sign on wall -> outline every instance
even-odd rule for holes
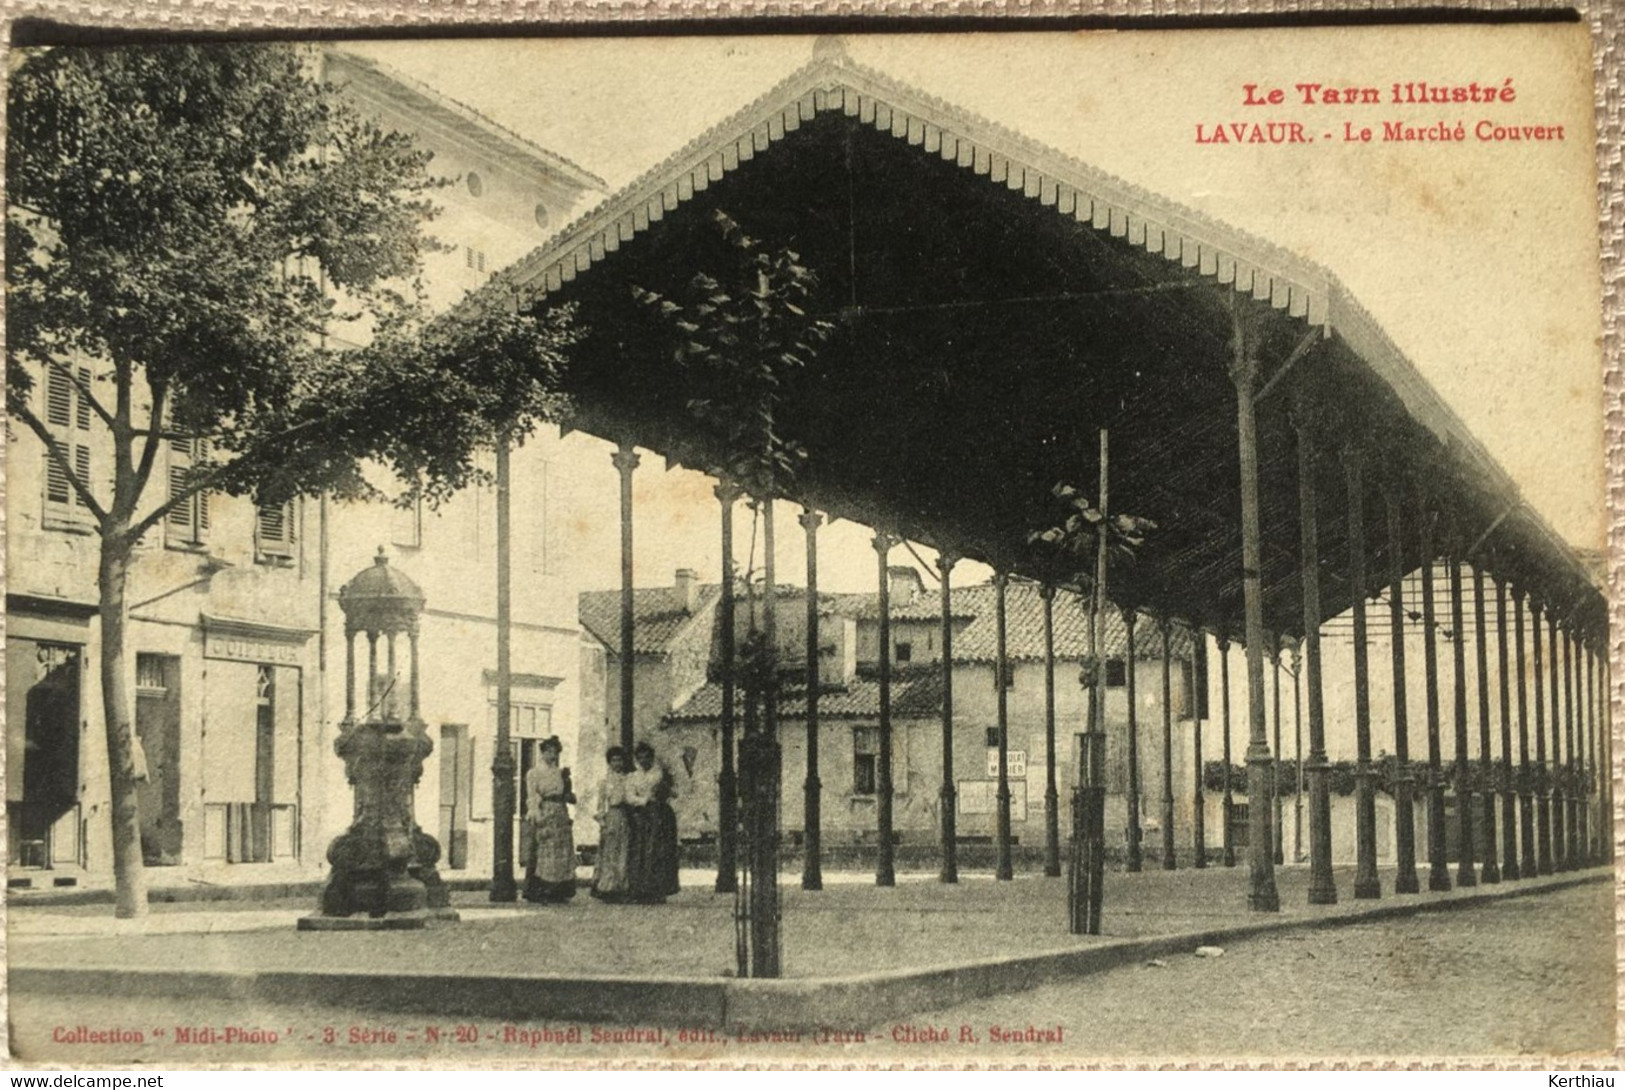
[[[1013,749],[1007,751],[1007,775],[1010,780],[1025,779],[1026,775],[1027,754],[1025,750],[1017,750]],[[987,758],[987,776],[991,779],[998,779],[998,751],[996,747],[988,749]]]
[[[958,812],[964,815],[994,815],[997,811],[997,779],[984,780],[959,780],[957,786]],[[1011,822],[1023,822],[1027,820],[1027,786],[1024,780],[1011,779],[1009,784],[1011,799]]]

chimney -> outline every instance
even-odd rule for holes
[[[691,615],[695,613],[698,606],[699,586],[697,573],[691,568],[676,569],[674,580],[674,597],[678,608]]]
[[[924,589],[920,574],[914,567],[905,565],[896,565],[888,567],[889,592],[891,606],[898,607],[910,605],[923,593]]]

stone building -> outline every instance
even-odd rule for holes
[[[721,745],[719,585],[701,584],[685,569],[670,588],[639,588],[635,593],[634,734],[651,741],[677,777],[680,835],[688,841],[716,838]],[[879,768],[879,614],[877,594],[819,594],[819,741],[823,843],[831,848],[875,843]],[[893,566],[888,572],[894,829],[901,845],[935,846],[941,816],[943,685],[940,597],[913,566]],[[995,829],[997,718],[995,593],[992,583],[954,589],[951,596],[953,736],[958,836],[966,843],[991,843]],[[1047,775],[1043,604],[1037,583],[1011,580],[1006,593],[1006,705],[1013,841],[1024,848],[1043,846]],[[803,832],[806,731],[805,589],[779,586],[777,620],[781,683],[779,733],[783,756],[782,827],[794,843]],[[1086,704],[1078,673],[1087,653],[1086,615],[1078,598],[1063,591],[1054,600],[1056,774],[1062,830],[1069,828],[1070,790],[1076,775],[1075,735],[1083,730]],[[1142,825],[1160,829],[1163,740],[1161,645],[1151,618],[1137,623],[1135,680]],[[1115,611],[1106,624],[1108,823],[1117,831],[1126,826],[1128,785],[1127,631]],[[1186,845],[1190,823],[1189,759],[1179,743],[1191,733],[1200,654],[1186,628],[1170,628],[1176,824]],[[618,732],[619,591],[595,591],[580,595],[582,624],[605,648],[609,736]],[[736,640],[742,643],[761,604],[740,592],[735,605]],[[735,736],[743,733],[745,696],[737,694]]]
[[[176,509],[143,541],[130,581],[130,669],[134,670],[136,733],[147,775],[139,790],[143,853],[156,885],[170,877],[230,882],[311,874],[322,866],[327,842],[351,820],[349,791],[331,745],[343,705],[343,619],[334,599],[339,586],[381,550],[424,588],[425,717],[437,748],[416,795],[421,826],[442,838],[449,870],[489,868],[495,588],[494,494],[476,487],[437,511],[303,499],[273,509],[219,494],[200,494]],[[111,872],[107,760],[101,709],[96,579],[98,543],[90,518],[33,434],[18,427],[7,440],[7,756],[8,876],[14,889],[107,880]],[[429,255],[423,279],[432,305],[446,306],[530,249],[603,190],[596,176],[380,65],[334,49],[311,55],[323,78],[385,128],[408,132],[434,154],[431,170],[453,182],[435,193],[442,211],[429,230],[449,248]],[[575,733],[580,636],[557,532],[552,466],[561,439],[548,428],[514,454],[514,736],[524,753],[543,735]],[[37,383],[38,412],[93,482],[111,474],[110,447],[78,385],[54,371]],[[167,441],[151,488],[164,488],[196,456],[195,439]],[[84,387],[100,397],[110,391],[88,359],[73,361]]]

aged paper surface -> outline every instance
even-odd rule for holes
[[[497,657],[497,489],[481,483],[437,509],[299,499],[274,520],[225,495],[167,518],[132,575],[130,653],[150,913],[115,920],[93,532],[57,493],[32,433],[7,444],[10,1047],[19,1063],[239,1062],[1003,1064],[1201,1059],[1606,1057],[1615,1049],[1606,713],[1602,369],[1590,35],[1580,23],[1492,26],[322,43],[313,60],[364,109],[433,149],[448,184],[426,280],[436,308],[494,284],[520,309],[576,300],[588,335],[570,428],[547,425],[513,455],[511,666],[504,686]],[[719,507],[681,371],[650,371],[672,332],[626,308],[627,285],[676,296],[718,253],[700,209],[725,211],[764,246],[791,248],[819,280],[807,306],[834,326],[783,417],[808,462],[776,508],[782,791],[768,816],[741,790],[736,871],[718,864],[728,825],[718,781],[730,759],[751,783],[761,699],[742,673],[726,711]],[[1052,485],[1096,491],[1098,430],[1111,430],[1114,507],[1154,520],[1133,566],[1114,562],[1107,595],[1136,618],[1135,666],[1115,607],[1102,633],[1104,897],[1097,935],[1068,932],[1088,854],[1073,844],[1090,641],[1079,597],[1056,593],[1054,681],[1045,667],[1041,581],[1092,579],[1093,555],[1062,572],[1022,531],[1041,531]],[[334,745],[373,720],[431,740],[409,814],[436,845],[444,894],[369,913],[364,894],[335,902],[326,846],[350,826],[354,794]],[[563,848],[581,885],[567,904],[492,903],[493,749],[504,687],[517,768],[516,871]],[[427,600],[410,661],[387,632],[375,654],[342,597],[379,549]],[[802,498],[817,510],[822,890],[807,890],[807,603]],[[1296,427],[1318,424],[1320,647],[1303,642]],[[1247,562],[1233,361],[1259,364],[1263,562]],[[739,645],[764,613],[762,511],[733,506]],[[1368,663],[1356,664],[1345,447],[1362,452]],[[633,443],[633,691],[623,689],[619,439]],[[600,754],[627,734],[653,744],[660,787],[611,779]],[[1248,667],[1245,568],[1258,564],[1270,660]],[[1401,541],[1405,695],[1395,698],[1389,533]],[[1276,793],[1247,806],[1249,730],[1279,758]],[[764,900],[750,848],[776,828],[780,895]],[[955,550],[947,656],[940,641],[937,545]],[[557,736],[574,801],[551,799],[542,742]],[[944,814],[956,818],[957,883],[942,883]],[[650,901],[649,868],[675,864],[680,892]],[[877,595],[876,531],[906,538],[886,552],[888,605]],[[1396,765],[1396,698],[1408,721],[1409,766]],[[1409,839],[1422,892],[1396,892]],[[1488,621],[1474,616],[1477,568],[1488,576]],[[1264,868],[1280,910],[1253,912]],[[347,715],[345,674],[355,669],[363,698]],[[395,918],[400,930],[332,926]],[[1252,855],[1262,828],[1281,852]]]

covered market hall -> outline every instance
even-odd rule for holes
[[[822,516],[875,527],[883,636],[887,548],[899,539],[929,544],[945,574],[959,557],[991,565],[997,586],[1012,577],[1104,597],[1103,608],[1160,619],[1244,649],[1247,797],[1267,798],[1273,759],[1266,721],[1266,664],[1286,639],[1303,653],[1312,903],[1378,896],[1374,746],[1397,756],[1394,894],[1509,879],[1599,863],[1610,856],[1607,606],[1599,578],[1521,497],[1518,488],[1360,304],[1325,269],[857,64],[830,38],[804,68],[655,167],[486,286],[472,305],[576,308],[586,332],[567,375],[575,427],[618,443],[623,531],[622,732],[632,730],[632,480],[642,449],[721,477],[719,531],[730,542],[733,499],[752,483],[728,476],[758,432],[718,426],[694,405],[728,398],[683,361],[685,328],[649,300],[686,300],[700,271],[726,284],[746,242],[790,258],[817,278],[798,314],[822,331],[778,371],[746,380],[773,440],[796,456],[755,486],[805,508],[807,630],[806,781],[778,784],[776,768],[751,764],[773,747],[775,676],[752,679],[750,654],[723,619],[719,890],[743,875],[753,927],[772,932],[776,801],[779,790],[806,793],[803,885],[819,888],[816,537]],[[1357,870],[1352,890],[1333,881],[1320,629],[1340,616],[1353,621]],[[941,880],[957,880],[948,578],[943,578]],[[1250,906],[1279,909],[1269,809],[1253,805],[1244,837]],[[877,882],[892,881],[887,655],[882,653]],[[1087,497],[1085,537],[1128,539],[1071,551],[1053,548],[1057,496]],[[1058,863],[1057,794],[1091,788],[1088,756],[1078,783],[1046,784],[1051,874]],[[1000,734],[998,877],[1009,877],[1009,798]],[[1368,612],[1394,635],[1380,662],[1369,651]],[[1051,720],[1046,746],[1067,745],[1090,725]],[[1391,670],[1392,707],[1373,707],[1370,677]],[[1099,876],[1073,881],[1096,906],[1080,927],[1098,927]],[[1426,690],[1425,722],[1408,715],[1405,693]],[[771,934],[752,973],[776,975]],[[1208,719],[1230,739],[1229,700]],[[1446,795],[1457,849],[1446,858]],[[1429,815],[1419,844],[1411,799]],[[1442,627],[1477,639],[1436,640]],[[1408,625],[1423,653],[1406,655]],[[1072,869],[1092,865],[1074,846]],[[1477,655],[1475,686],[1463,657]]]

